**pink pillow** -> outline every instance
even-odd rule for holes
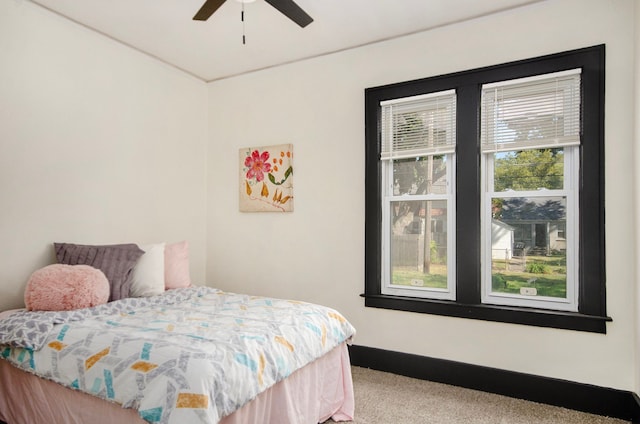
[[[191,286],[189,263],[189,253],[187,240],[178,243],[168,244],[165,245],[164,256],[165,261],[164,262],[165,272],[164,276],[165,280],[165,289],[185,288]]]
[[[106,276],[101,270],[87,265],[76,265],[54,264],[40,269],[34,272],[28,281],[24,297],[27,310],[60,311],[78,309],[104,304],[108,301],[110,293],[110,286]]]

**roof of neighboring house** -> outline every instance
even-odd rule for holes
[[[566,219],[565,210],[565,204],[561,201],[555,198],[539,198],[535,199],[525,198],[510,198],[504,199],[502,207],[501,218],[504,221],[556,221]]]
[[[504,222],[494,219],[492,219],[492,225],[495,225],[505,229],[506,230],[510,231],[514,231],[516,229],[510,225]]]

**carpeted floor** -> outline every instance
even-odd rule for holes
[[[493,394],[405,377],[358,367],[352,367],[356,407],[354,424],[540,424],[628,424],[625,421],[507,397]]]

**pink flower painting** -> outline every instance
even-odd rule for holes
[[[293,154],[293,146],[289,144],[278,145],[256,148],[246,148],[240,149],[240,194],[239,209],[243,212],[293,212],[293,168],[292,164]]]
[[[249,168],[246,173],[246,178],[249,180],[255,178],[257,182],[263,181],[265,173],[269,173],[271,170],[271,164],[268,162],[270,155],[268,151],[263,151],[261,154],[258,150],[254,150],[251,155],[246,157],[244,164],[245,168]]]

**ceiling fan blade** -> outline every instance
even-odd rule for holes
[[[292,0],[264,0],[283,14],[293,21],[301,27],[305,27],[314,20],[301,8]]]
[[[200,9],[193,18],[193,20],[205,21],[227,0],[206,0]]]

